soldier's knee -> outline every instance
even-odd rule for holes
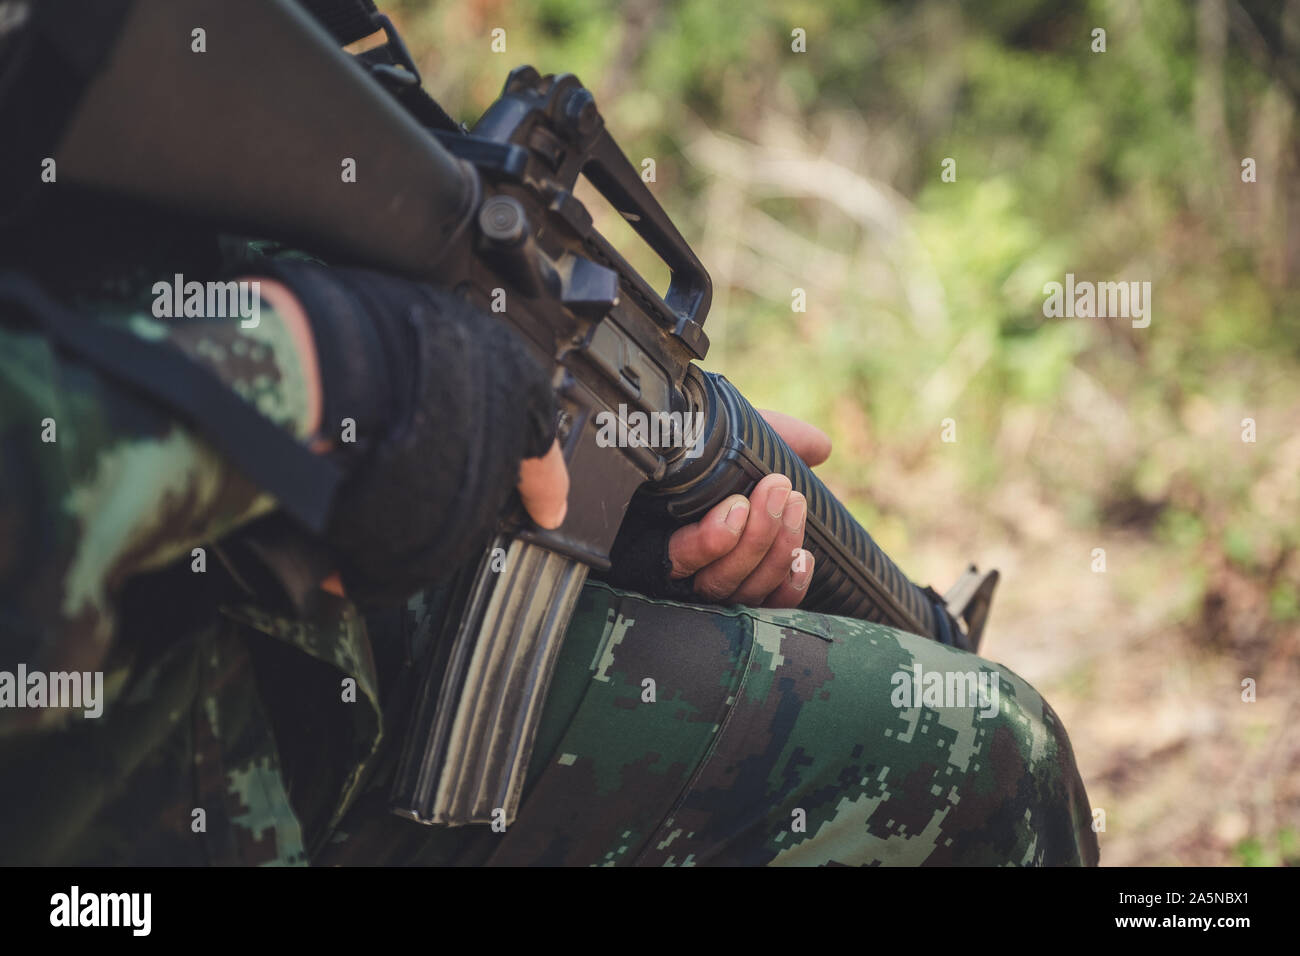
[[[986,755],[993,782],[1012,818],[1018,817],[1028,839],[1025,862],[1043,864],[1077,863],[1096,864],[1098,843],[1091,827],[1091,811],[1066,729],[1054,710],[1034,688],[1006,668],[996,668],[999,701],[996,714],[988,716]]]
[[[1096,854],[1086,796],[1063,724],[1041,695],[1013,672],[987,660],[900,634],[895,638],[901,664],[891,676],[891,707],[875,714],[885,728],[876,748],[889,762],[889,773],[882,783],[890,797],[868,822],[868,839],[885,835],[896,841],[900,825],[910,834],[925,834],[919,845],[931,863],[1043,865],[1094,861]],[[900,816],[894,796],[905,799],[910,812]]]

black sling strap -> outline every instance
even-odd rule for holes
[[[356,54],[354,58],[422,124],[432,129],[460,133],[464,130],[421,86],[420,75],[414,61],[390,19],[378,11],[373,0],[298,0],[325,29],[343,46],[382,31],[387,39],[384,44]]]
[[[32,278],[12,272],[0,273],[0,303],[11,303],[39,322],[54,343],[93,367],[180,414],[253,483],[275,496],[287,514],[316,535],[324,532],[343,473],[335,463],[312,452],[229,389],[217,377],[175,349],[82,317],[55,301]]]
[[[377,11],[373,0],[299,0],[302,4],[335,38],[343,46],[379,31],[381,27],[373,19]]]

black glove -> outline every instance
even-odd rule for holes
[[[628,511],[610,552],[611,567],[603,573],[593,571],[592,575],[614,586],[650,597],[699,602],[701,598],[694,591],[694,575],[679,579],[671,578],[672,564],[669,554],[669,539],[680,526],[663,515],[639,508],[635,504]]]
[[[545,372],[508,327],[454,295],[420,283],[364,270],[331,268],[292,260],[275,260],[257,267],[285,283],[303,303],[315,340],[324,392],[323,433],[336,439],[338,457],[350,474],[336,505],[326,539],[337,555],[348,596],[361,604],[397,604],[423,586],[443,580],[485,545],[517,483],[521,459],[543,456],[555,438],[555,400]],[[354,420],[356,442],[343,442],[345,418]]]

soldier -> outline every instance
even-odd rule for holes
[[[1040,696],[1010,671],[960,651],[877,625],[792,611],[809,572],[793,573],[787,556],[801,541],[802,501],[778,475],[667,539],[673,571],[716,607],[694,607],[590,582],[559,661],[519,819],[507,831],[426,829],[385,813],[386,781],[404,722],[395,705],[439,618],[438,591],[418,591],[419,579],[443,578],[504,504],[521,457],[545,448],[545,384],[488,316],[476,316],[457,354],[418,352],[427,365],[336,378],[310,359],[338,348],[349,313],[359,328],[427,302],[429,323],[469,322],[451,299],[403,280],[295,263],[261,270],[293,275],[296,288],[262,277],[260,322],[155,320],[146,289],[123,278],[114,295],[47,295],[47,306],[170,345],[212,371],[278,425],[307,438],[340,389],[407,381],[375,404],[398,407],[427,385],[464,374],[462,394],[500,399],[495,418],[444,402],[453,392],[434,389],[392,418],[404,425],[362,456],[332,535],[345,587],[375,608],[365,617],[347,599],[322,593],[309,614],[277,608],[237,565],[239,529],[274,511],[275,502],[227,465],[194,429],[83,362],[63,356],[10,294],[0,309],[0,405],[5,453],[0,468],[0,598],[3,602],[3,669],[104,670],[107,701],[96,720],[58,711],[0,710],[0,858],[9,863],[403,861],[585,863],[1095,863],[1087,802],[1063,726]],[[896,706],[897,675],[918,669],[996,674],[999,708]],[[348,540],[357,524],[383,528],[390,515],[404,516],[425,548],[366,551],[390,538]],[[522,498],[542,524],[558,522],[564,499],[530,483],[526,468]],[[828,450],[817,433],[776,420],[791,444],[815,464]],[[331,314],[328,297],[351,295],[368,303]],[[445,535],[445,515],[478,515]],[[502,355],[517,354],[509,375],[492,376]],[[460,485],[467,463],[478,461],[478,484]],[[423,411],[433,424],[420,436],[409,425]]]
[[[386,801],[414,677],[445,613],[440,582],[477,550],[515,493],[540,526],[562,522],[568,481],[554,442],[554,405],[545,376],[496,320],[427,285],[363,270],[334,268],[268,245],[243,243],[126,203],[61,197],[7,223],[0,234],[0,863],[57,864],[349,863],[630,864],[1096,864],[1088,804],[1064,728],[1042,697],[1005,667],[891,628],[796,610],[813,568],[790,560],[802,544],[805,501],[777,474],[676,532],[629,527],[614,553],[655,559],[617,562],[608,580],[587,584],[557,665],[518,819],[507,827],[429,828],[390,815]],[[327,531],[307,549],[286,547],[282,503],[218,450],[241,438],[228,417],[186,401],[213,378],[257,416],[250,443],[267,423],[307,443],[347,477]],[[257,317],[160,317],[158,285],[181,275],[189,282],[244,281],[257,297]],[[20,707],[2,689],[21,664],[27,673],[103,672],[102,714],[52,706]],[[773,414],[771,422],[809,465],[826,459],[830,443],[813,428]],[[969,675],[978,698],[931,697],[922,675]],[[350,419],[359,441],[322,425]]]

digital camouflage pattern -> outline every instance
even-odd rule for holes
[[[494,859],[504,862],[634,862],[641,865],[790,865],[1051,864],[1097,862],[1089,808],[1063,725],[1041,697],[1013,673],[967,653],[879,625],[793,610],[699,609],[593,588],[586,594],[575,652],[600,632],[577,712],[555,747],[511,838]],[[1001,690],[997,715],[981,716],[978,706],[895,708],[893,674],[911,674],[919,663],[926,672],[981,670],[998,675]],[[656,677],[657,703],[642,703],[642,680]],[[611,732],[619,712],[654,711],[623,725]],[[636,793],[635,813],[617,805],[619,795]]]
[[[392,862],[515,865],[1033,865],[1096,864],[1098,851],[1087,799],[1064,728],[1047,703],[1016,674],[973,655],[879,625],[794,610],[700,607],[641,597],[593,581],[585,589],[562,650],[519,817],[505,832],[430,830],[418,841],[405,821],[383,818],[380,803],[361,803],[354,832],[348,819],[321,861],[363,863],[378,846]],[[978,707],[893,707],[894,673],[911,674],[918,663],[926,672],[980,669],[999,677],[997,715],[979,716]],[[646,679],[654,680],[654,702],[648,702]]]
[[[386,795],[414,676],[442,617],[439,591],[414,596],[404,610],[361,617],[350,603],[324,594],[310,614],[294,617],[269,606],[241,576],[226,570],[225,536],[273,510],[274,501],[250,485],[190,430],[93,371],[59,356],[32,327],[0,311],[0,669],[104,670],[107,703],[99,720],[64,710],[0,710],[0,863],[249,864],[406,863],[620,865],[1096,864],[1098,852],[1087,800],[1064,729],[1043,698],[1011,672],[980,658],[877,625],[802,612],[689,606],[588,583],[562,652],[518,818],[508,830],[427,828],[387,814]],[[90,320],[119,323],[143,336],[167,338],[219,374],[278,423],[301,435],[307,421],[301,371],[284,327],[265,302],[256,330],[230,320],[154,320],[143,290],[79,303]],[[999,676],[998,714],[978,717],[977,708],[894,707],[893,674],[978,669]],[[41,441],[46,418],[56,421],[57,440]],[[198,547],[205,548],[206,572],[193,571]]]

